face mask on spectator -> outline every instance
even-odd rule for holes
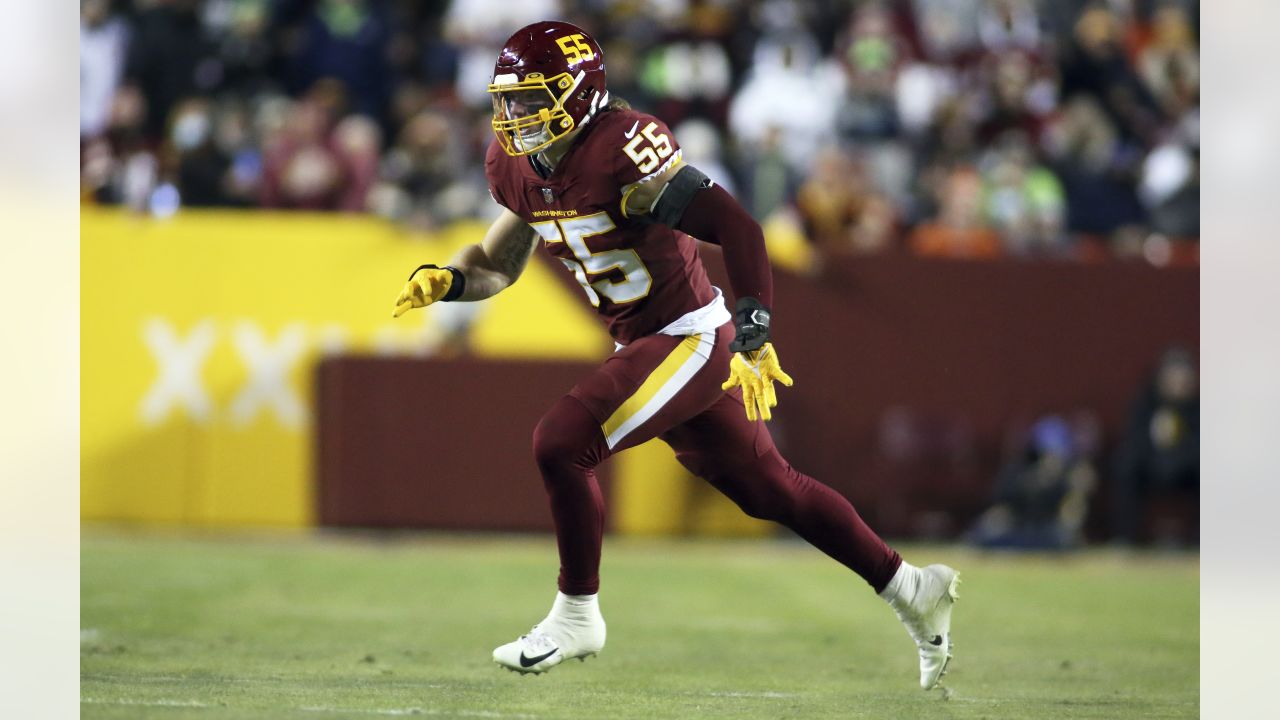
[[[175,147],[180,151],[188,151],[202,144],[208,136],[210,131],[210,122],[207,114],[196,112],[187,112],[177,119],[172,128],[171,139]]]

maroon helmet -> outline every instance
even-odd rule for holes
[[[581,29],[569,23],[554,21],[543,21],[521,28],[506,41],[496,63],[492,82],[487,89],[493,98],[494,111],[492,125],[500,144],[509,155],[516,156],[538,152],[571,131],[586,124],[608,101],[603,53],[596,41]]]

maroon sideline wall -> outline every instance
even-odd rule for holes
[[[323,360],[317,368],[317,495],[319,524],[343,527],[538,530],[551,529],[545,494],[532,459],[532,431],[543,412],[593,366],[579,363],[499,362],[468,358],[449,360],[336,357]]]
[[[983,506],[1011,427],[1047,412],[1094,411],[1100,420],[1109,447],[1122,427],[1129,402],[1161,351],[1173,343],[1197,351],[1199,332],[1198,269],[1154,269],[1137,263],[1092,265],[1050,262],[962,262],[883,257],[831,261],[819,278],[803,278],[777,271],[774,336],[783,364],[798,384],[782,391],[772,430],[792,464],[846,494],[872,524],[888,535],[946,535],[959,531]],[[322,525],[546,530],[550,519],[529,450],[531,432],[540,414],[590,366],[571,364],[498,362],[478,359],[430,360],[337,358],[324,361],[319,370],[318,498]],[[725,288],[718,258],[707,257],[715,281]]]

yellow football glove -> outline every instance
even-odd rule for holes
[[[766,421],[771,420],[771,408],[777,404],[774,382],[778,381],[787,386],[793,386],[793,379],[780,368],[778,357],[771,343],[767,342],[755,351],[734,353],[730,365],[730,378],[721,385],[724,391],[736,386],[741,386],[747,419],[755,421],[758,417]]]
[[[439,268],[434,265],[423,265],[414,271],[398,297],[393,312],[393,318],[398,317],[412,308],[424,307],[445,298],[453,286],[454,272],[448,268]]]

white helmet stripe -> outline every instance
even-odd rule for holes
[[[588,123],[598,111],[603,110],[607,105],[609,98],[609,94],[607,90],[602,93],[598,91],[593,92],[593,94],[590,106],[579,126],[582,126]]]
[[[580,70],[576,77],[575,77],[572,85],[562,97],[567,97],[573,93],[585,77],[585,71]]]

